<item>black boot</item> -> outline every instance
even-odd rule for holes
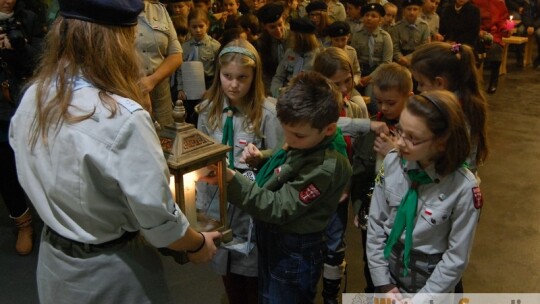
[[[323,278],[323,292],[322,290],[323,302],[325,304],[335,304],[339,303],[338,298],[340,291],[341,283],[341,279],[337,279],[335,280],[331,279]]]
[[[498,84],[499,72],[500,67],[501,63],[500,61],[495,61],[497,62],[490,62],[490,76],[489,85],[487,91],[490,95],[496,92]]]

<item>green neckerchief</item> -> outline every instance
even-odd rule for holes
[[[432,183],[433,181],[425,171],[417,169],[413,169],[406,171],[411,181],[411,186],[401,201],[396,216],[391,232],[384,249],[384,257],[388,258],[394,245],[400,238],[405,229],[405,239],[403,260],[404,266],[404,270],[403,275],[408,275],[408,271],[410,259],[410,253],[412,246],[412,234],[417,210],[418,196],[418,187],[421,185]]]
[[[256,176],[256,182],[258,186],[262,187],[272,176],[274,172],[274,169],[284,164],[287,158],[287,151],[283,149],[280,149],[265,163]],[[347,157],[346,147],[346,143],[344,139],[340,128],[338,128],[333,137],[330,141],[326,146],[331,149],[337,151],[346,157]]]
[[[223,135],[221,144],[228,145],[232,148],[229,152],[229,168],[234,169],[234,134],[233,119],[234,113],[238,111],[236,107],[232,106],[224,107],[223,113],[227,113],[227,116],[225,124],[223,128]]]

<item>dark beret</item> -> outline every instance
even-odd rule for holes
[[[261,7],[257,12],[257,16],[260,22],[265,23],[263,24],[273,23],[275,22],[282,16],[284,9],[283,5],[276,3],[269,3]]]
[[[364,5],[361,9],[361,16],[370,11],[374,11],[378,12],[381,17],[385,16],[385,10],[383,6],[377,3],[371,3]]]
[[[58,0],[59,12],[64,18],[77,19],[93,23],[117,26],[133,26],[137,24],[137,17],[144,8],[143,0]]]
[[[306,7],[306,11],[308,14],[313,11],[316,11],[321,10],[325,11],[328,9],[328,5],[323,1],[311,1]]]
[[[344,36],[350,34],[351,31],[350,26],[347,22],[343,21],[336,21],[330,25],[326,28],[327,34],[331,37],[339,37]]]
[[[304,17],[305,18],[296,18],[291,20],[290,23],[290,30],[296,32],[312,34],[316,32],[316,27],[314,23],[309,19]]]
[[[404,8],[408,6],[413,5],[422,6],[423,4],[423,0],[403,0],[402,3],[402,8]]]

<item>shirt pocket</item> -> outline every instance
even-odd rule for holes
[[[451,214],[451,210],[447,210],[444,206],[431,206],[430,204],[426,204],[420,209],[421,216],[426,222],[432,226],[436,226],[441,225],[445,223],[449,220]]]

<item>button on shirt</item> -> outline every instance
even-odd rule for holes
[[[443,253],[442,259],[437,265],[431,276],[419,293],[445,293],[452,292],[453,288],[462,276],[464,270],[467,265],[480,212],[474,206],[473,190],[477,185],[474,175],[468,170],[461,168],[444,177],[437,175],[433,165],[424,170],[434,182],[426,185],[421,185],[418,189],[418,198],[417,215],[413,232],[413,250],[428,254],[436,254]],[[391,231],[400,203],[410,186],[410,181],[407,176],[406,170],[420,169],[416,162],[407,162],[403,165],[397,151],[391,151],[384,160],[384,172],[377,177],[369,214],[367,253],[371,275],[375,286],[391,284],[388,262],[383,255],[383,251],[387,238]],[[405,238],[403,233],[399,241],[403,244]]]
[[[174,202],[169,189],[169,171],[149,114],[134,101],[114,95],[110,95],[120,104],[115,118],[110,118],[110,113],[99,99],[99,90],[89,86],[82,86],[74,91],[70,112],[77,116],[95,111],[91,118],[75,123],[64,122],[58,133],[50,132],[49,145],[45,147],[39,140],[33,151],[28,148],[29,132],[36,110],[35,101],[36,85],[29,88],[11,122],[10,142],[17,156],[17,168],[21,184],[46,225],[66,238],[83,243],[100,244],[120,237],[126,231],[140,231],[147,241],[157,247],[164,247],[183,236],[189,225],[185,217]],[[51,96],[57,93],[51,89]]]
[[[182,48],[178,40],[174,26],[164,5],[158,2],[144,1],[145,8],[138,17],[135,45],[142,59],[142,65],[145,76],[152,75],[155,71],[168,55],[173,54],[182,53]]]

